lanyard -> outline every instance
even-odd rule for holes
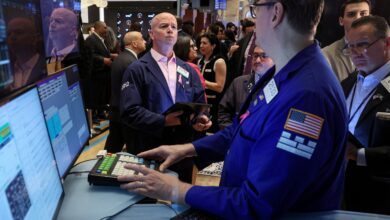
[[[358,106],[352,115],[351,117],[352,106],[354,101],[354,99],[357,85],[357,81],[354,86],[354,87],[351,99],[349,110],[349,118],[348,125],[351,122],[357,113],[363,105],[366,100],[375,92],[376,88],[376,87],[369,92]]]

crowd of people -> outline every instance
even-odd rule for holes
[[[251,7],[252,19],[246,18],[237,26],[232,23],[215,22],[198,35],[194,33],[194,24],[168,13],[161,13],[153,17],[148,39],[135,29],[130,31],[121,39],[109,38],[106,23],[99,21],[94,24],[94,31],[87,37],[85,45],[92,58],[88,87],[91,92],[86,104],[95,109],[109,105],[110,132],[105,147],[109,152],[125,151],[147,158],[157,158],[162,161],[161,172],[168,168],[177,172],[180,178],[134,165],[126,166],[144,175],[118,177],[123,183],[122,188],[154,198],[189,204],[193,207],[226,219],[264,219],[274,218],[288,212],[309,212],[339,209],[390,214],[390,142],[376,143],[374,135],[386,135],[386,129],[376,127],[377,112],[390,112],[390,32],[388,22],[382,17],[371,15],[371,2],[367,0],[345,0],[340,10],[339,23],[344,29],[345,37],[322,49],[314,37],[325,4],[323,0],[290,1],[286,0],[273,1],[257,0]],[[204,187],[191,185],[193,165],[202,168],[217,161],[224,161],[220,187]],[[165,112],[176,102],[206,103],[211,105],[209,112],[203,112],[183,121],[182,112]]]

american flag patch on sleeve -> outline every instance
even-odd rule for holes
[[[291,107],[288,117],[284,126],[285,129],[311,138],[318,140],[320,135],[324,119],[316,115],[305,112],[292,108]]]

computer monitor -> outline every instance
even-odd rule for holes
[[[0,97],[3,97],[25,86],[32,84],[41,79],[47,77],[47,70],[45,60],[42,36],[41,13],[40,11],[39,0],[1,0],[0,3]]]
[[[79,155],[83,147],[87,143],[90,134],[83,103],[78,77],[78,70],[76,65],[73,65],[37,83],[40,98],[42,105],[47,127],[52,145],[57,164],[61,177],[65,177],[67,172]]]
[[[63,197],[63,189],[52,151],[36,86],[15,97],[8,98],[0,104],[0,219],[23,219],[27,220],[44,219],[54,219],[57,213]]]
[[[78,39],[80,30],[79,19],[81,7],[80,0],[62,0],[58,1],[52,0],[40,0],[43,30],[45,49],[46,62],[51,63],[64,60],[68,56],[78,55],[79,49]]]
[[[8,47],[6,43],[6,36],[7,36],[5,23],[2,8],[0,3],[0,91],[9,86],[13,81],[13,77],[11,69],[10,56],[8,51]]]

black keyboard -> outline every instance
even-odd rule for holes
[[[117,179],[118,176],[125,175],[138,175],[138,173],[133,170],[128,169],[124,168],[124,164],[130,163],[139,164],[151,169],[158,170],[160,164],[152,160],[148,160],[132,155],[107,154],[107,155],[99,159],[93,168],[88,175],[88,180],[89,184],[100,185],[106,185],[117,186],[121,184]]]
[[[205,212],[198,210],[199,209],[190,208],[185,211],[181,213],[180,213],[169,220],[216,220],[219,219],[215,216]]]

